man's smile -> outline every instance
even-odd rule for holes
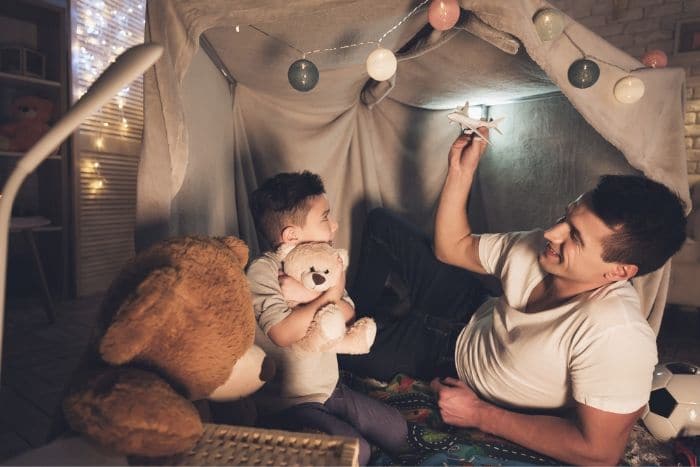
[[[562,255],[553,249],[551,242],[548,241],[545,246],[545,251],[544,249],[545,256],[557,258],[559,262],[562,262]]]

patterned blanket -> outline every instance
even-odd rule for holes
[[[463,429],[445,425],[441,420],[435,398],[427,383],[404,375],[398,375],[388,383],[382,383],[375,380],[357,378],[348,373],[343,373],[342,377],[345,384],[356,390],[369,395],[397,408],[409,422],[409,440],[413,450],[396,458],[377,450],[373,452],[372,463],[378,465],[465,465],[493,466],[498,465],[561,465],[562,463],[497,437],[489,435],[474,429]],[[668,465],[673,463],[672,453],[669,444],[656,441],[640,424],[633,429],[623,460],[625,465]]]

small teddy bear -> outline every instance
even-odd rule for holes
[[[338,306],[334,304],[328,304],[318,310],[305,336],[293,345],[298,349],[309,352],[333,352],[341,354],[364,354],[369,352],[376,335],[376,324],[372,318],[362,318],[346,329],[345,320]],[[290,250],[281,249],[277,252],[282,256],[283,272],[298,281],[308,289],[318,292],[322,292],[332,287],[348,264],[348,255],[346,250],[333,248],[328,243],[315,242],[299,244]],[[339,255],[343,263],[336,261]]]
[[[51,118],[53,110],[53,103],[49,100],[34,96],[23,96],[13,99],[10,110],[13,120],[12,122],[0,126],[0,134],[3,138],[5,149],[9,151],[18,152],[23,152],[29,150],[49,129],[48,123]]]

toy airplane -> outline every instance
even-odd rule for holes
[[[468,112],[469,104],[468,100],[463,107],[459,107],[453,112],[447,115],[447,117],[450,121],[458,123],[461,127],[463,132],[472,132],[477,134],[481,138],[490,144],[490,141],[483,135],[477,131],[477,128],[482,127],[492,128],[500,134],[503,134],[498,128],[498,124],[506,117],[502,117],[495,120],[486,121],[469,117]]]

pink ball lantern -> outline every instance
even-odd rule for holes
[[[665,52],[657,49],[658,50],[650,50],[644,54],[641,60],[644,65],[648,67],[655,68],[662,68],[667,66],[668,62],[667,56]]]
[[[460,13],[460,8],[457,0],[432,0],[428,8],[428,21],[434,29],[441,31],[447,30],[453,27],[459,19]]]

